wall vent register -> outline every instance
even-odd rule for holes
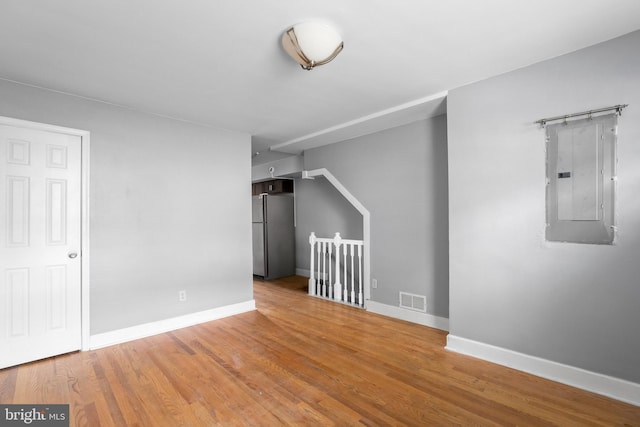
[[[422,312],[426,312],[427,306],[426,296],[422,295],[415,294],[399,291],[399,307],[407,309]]]

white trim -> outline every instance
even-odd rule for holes
[[[635,405],[640,406],[640,384],[597,373],[568,365],[563,364],[499,347],[456,336],[449,334],[447,338],[447,344],[445,349],[485,360],[532,374],[541,377],[582,389]]]
[[[43,123],[35,122],[7,117],[0,116],[0,124],[9,126],[26,128],[29,129],[36,130],[59,133],[67,135],[84,136],[90,133],[87,131],[81,130]]]
[[[449,319],[426,313],[419,312],[385,304],[370,300],[364,302],[367,311],[394,318],[446,331],[449,331]]]
[[[296,275],[308,278],[310,277],[310,270],[306,269],[304,269],[296,268]]]
[[[81,304],[82,310],[82,339],[81,348],[84,352],[89,349],[90,339],[90,249],[90,148],[90,135],[88,131],[81,137],[82,157],[81,165],[82,173],[82,219],[81,242],[81,262],[82,300]]]
[[[310,278],[310,270],[308,270],[296,268],[296,275],[308,278]],[[328,272],[323,275],[324,274],[318,274],[316,271],[314,276],[317,280],[318,279],[328,280],[329,276]]]
[[[360,213],[363,218],[363,267],[363,277],[365,285],[364,290],[364,297],[365,301],[370,299],[371,290],[370,283],[370,267],[371,263],[370,250],[370,213],[356,197],[325,168],[321,168],[302,172],[304,176],[308,178],[318,176],[324,176]]]
[[[89,346],[90,328],[90,250],[89,227],[90,217],[89,207],[90,191],[90,132],[88,131],[41,123],[18,119],[0,116],[0,125],[18,127],[41,131],[59,133],[67,135],[77,136],[81,138],[81,245],[80,253],[81,271],[81,350],[88,350]]]
[[[441,104],[448,94],[448,90],[437,93],[398,105],[343,123],[312,133],[273,145],[269,149],[273,151],[285,152],[298,154],[308,149],[330,144],[377,132],[394,127],[399,126],[415,121],[443,114],[446,110],[441,107]]]
[[[92,350],[122,343],[155,335],[215,320],[222,318],[255,310],[255,299],[243,302],[234,304],[172,318],[143,324],[118,330],[92,335],[90,343],[90,349]]]

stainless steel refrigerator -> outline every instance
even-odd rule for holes
[[[253,248],[253,274],[268,279],[278,278],[295,274],[295,237],[294,214],[294,199],[292,194],[286,194],[270,195],[265,194],[258,196],[252,196],[252,226]]]

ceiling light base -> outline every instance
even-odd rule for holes
[[[337,31],[331,27],[325,24],[314,22],[308,22],[297,24],[288,29],[282,36],[282,45],[285,51],[305,70],[311,70],[317,66],[326,64],[331,61],[342,51],[344,44],[341,37]]]

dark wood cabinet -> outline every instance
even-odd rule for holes
[[[262,182],[252,183],[252,196],[255,196],[263,193],[265,191],[262,191],[264,187]]]
[[[293,180],[281,179],[276,179],[267,181],[257,182],[252,184],[252,195],[259,195],[264,193],[271,194],[293,193]]]

